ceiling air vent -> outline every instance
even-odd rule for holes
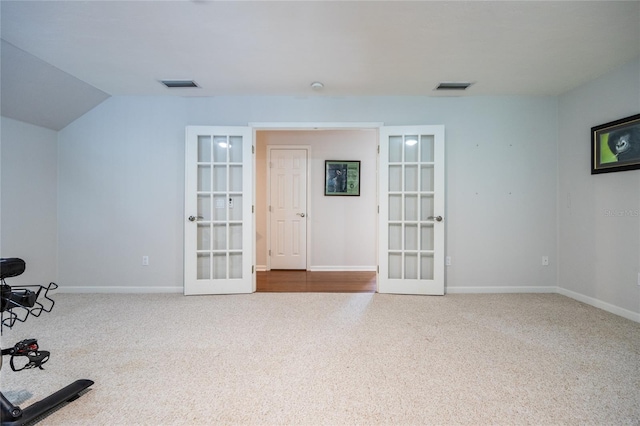
[[[442,82],[434,89],[437,90],[465,90],[470,86],[473,84],[469,82]]]
[[[200,87],[192,80],[161,80],[162,84],[169,88],[195,88]]]

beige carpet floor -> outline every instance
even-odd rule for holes
[[[42,420],[40,425],[371,425],[378,424],[401,425],[640,425],[640,325],[560,295],[549,294],[449,295],[442,297],[403,296],[370,294],[259,293],[250,295],[222,296],[57,294],[54,311],[16,326],[1,337],[3,348],[29,336],[38,338],[41,348],[53,354],[43,370],[10,371],[7,357],[1,373],[2,392],[13,402],[23,407],[82,377],[96,382],[83,396]]]

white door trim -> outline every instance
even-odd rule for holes
[[[285,150],[294,149],[305,150],[306,152],[307,171],[306,182],[306,214],[308,218],[311,210],[310,191],[310,168],[311,146],[307,145],[267,145],[267,182],[271,183],[271,169],[270,165],[271,159],[271,152],[278,149]],[[271,205],[271,185],[267,183],[267,204],[266,208],[267,216],[267,250],[270,250],[271,244],[271,212],[268,207]],[[306,224],[306,257],[305,262],[306,266],[306,270],[309,270],[311,239],[311,234],[310,230],[311,226],[311,221],[307,219]],[[267,255],[267,271],[271,271],[271,256]]]
[[[250,122],[246,125],[252,129],[254,143],[258,140],[257,133],[259,131],[298,130],[304,131],[305,130],[311,131],[320,129],[325,130],[343,130],[374,129],[378,131],[378,139],[379,137],[379,129],[384,126],[384,122]],[[253,264],[257,264],[257,245],[254,240]],[[310,249],[307,252],[307,268],[310,268]],[[307,248],[311,247],[311,237],[308,231]],[[266,269],[270,271],[270,260],[267,255]],[[256,205],[256,191],[253,190],[253,205]],[[376,196],[378,193],[378,179],[376,179]],[[380,236],[376,235],[376,246],[379,242]],[[256,159],[254,155],[254,172],[256,169],[255,163]],[[308,211],[311,211],[311,204],[308,204]],[[254,214],[254,230],[256,218]],[[306,184],[310,185],[310,178]],[[310,195],[309,190],[308,193],[308,202]],[[254,181],[254,189],[255,189],[255,179]],[[256,287],[254,283],[254,292]],[[377,162],[375,167],[378,168]],[[376,233],[378,232],[376,227]]]
[[[247,125],[255,130],[292,130],[339,129],[378,129],[385,124],[382,122],[254,122]]]

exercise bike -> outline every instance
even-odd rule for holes
[[[0,301],[1,323],[1,329],[10,328],[17,322],[24,322],[31,316],[39,317],[42,313],[51,311],[55,304],[49,293],[58,287],[56,283],[51,283],[47,286],[28,286],[12,287],[7,284],[4,279],[21,275],[25,270],[25,262],[18,258],[0,258],[1,297]],[[0,392],[0,413],[2,426],[24,425],[44,415],[65,402],[73,401],[79,397],[79,393],[95,383],[89,379],[78,380],[24,409],[14,405]],[[40,350],[36,339],[26,339],[17,343],[13,347],[1,350],[0,369],[2,365],[2,358],[10,355],[10,366],[13,371],[19,371],[35,368],[43,369],[42,365],[49,360],[50,352]]]

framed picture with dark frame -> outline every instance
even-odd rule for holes
[[[596,126],[591,128],[591,174],[596,174],[629,170],[640,169],[640,114]]]
[[[325,177],[324,196],[360,196],[360,161],[332,160],[325,160]]]

